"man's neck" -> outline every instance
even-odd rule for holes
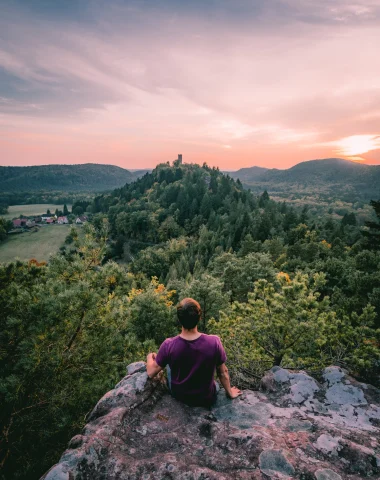
[[[198,338],[202,335],[200,332],[198,332],[197,326],[192,329],[185,329],[183,326],[180,336],[183,338],[187,340],[194,340]]]

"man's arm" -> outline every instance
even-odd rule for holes
[[[230,379],[229,375],[228,370],[225,364],[224,363],[217,367],[217,373],[220,380],[225,390],[227,395],[232,399],[236,398],[242,394],[242,393],[239,389],[235,387],[231,387],[230,383]]]
[[[156,353],[149,353],[147,357],[146,367],[147,369],[147,373],[150,378],[152,378],[159,373],[162,369],[156,362]]]

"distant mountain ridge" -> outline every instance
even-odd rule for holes
[[[256,192],[261,192],[266,189],[269,193],[281,193],[294,191],[301,194],[319,190],[319,192],[330,195],[354,195],[359,198],[365,199],[380,198],[380,166],[362,164],[338,158],[329,158],[302,162],[286,170],[270,169],[259,167],[244,168],[234,172],[228,172],[233,179],[240,179],[244,186]]]
[[[132,182],[144,174],[148,170],[142,170],[131,172],[119,166],[87,163],[88,164],[66,165],[50,165],[15,167],[11,166],[7,167],[0,166],[0,192],[62,191],[71,192],[82,191],[90,191],[99,192],[109,190],[120,187]]]
[[[264,174],[269,171],[270,171],[270,169],[262,167],[254,166],[252,167],[242,168],[237,171],[229,172],[225,172],[228,173],[232,178],[237,179],[238,177],[240,181],[244,183],[245,180],[250,181],[255,180],[253,179],[258,179]],[[271,169],[274,170],[276,169]]]
[[[359,199],[367,200],[380,198],[380,166],[361,164],[338,158],[304,161],[288,169],[281,170],[255,166],[231,172],[224,172],[234,179],[239,179],[245,187],[257,193],[267,190],[270,194],[283,196],[289,193],[303,194],[307,195],[315,193],[342,198],[352,196]],[[100,192],[119,188],[138,179],[152,169],[128,170],[114,165],[94,164],[89,163],[73,165],[51,165],[16,167],[0,167],[0,192],[14,192],[59,191],[72,192],[87,191]]]

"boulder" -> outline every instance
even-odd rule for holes
[[[380,479],[380,391],[371,386],[359,383],[338,367],[328,367],[318,381],[304,372],[295,372],[275,367],[262,379],[262,391],[245,390],[241,397],[231,401],[225,395],[223,389],[219,392],[216,404],[211,408],[190,407],[170,397],[161,375],[152,380],[148,378],[144,363],[138,362],[127,367],[127,375],[99,401],[90,415],[82,433],[74,437],[58,463],[43,476],[43,480],[101,480],[159,480],[163,479],[182,480],[245,480],[252,479],[357,480],[367,477]]]

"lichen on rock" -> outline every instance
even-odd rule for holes
[[[365,477],[380,478],[380,392],[369,385],[363,385],[348,377],[345,371],[337,367],[325,369],[321,383],[304,372],[294,372],[276,367],[267,373],[262,382],[262,392],[246,390],[238,399],[230,400],[220,390],[215,406],[209,409],[184,405],[171,397],[160,377],[149,379],[143,361],[127,366],[128,374],[109,392],[95,406],[81,435],[76,435],[70,442],[59,463],[43,476],[43,480],[98,480],[102,479],[149,480],[171,479],[176,480],[233,480],[280,478],[328,480],[350,479],[357,480]]]

